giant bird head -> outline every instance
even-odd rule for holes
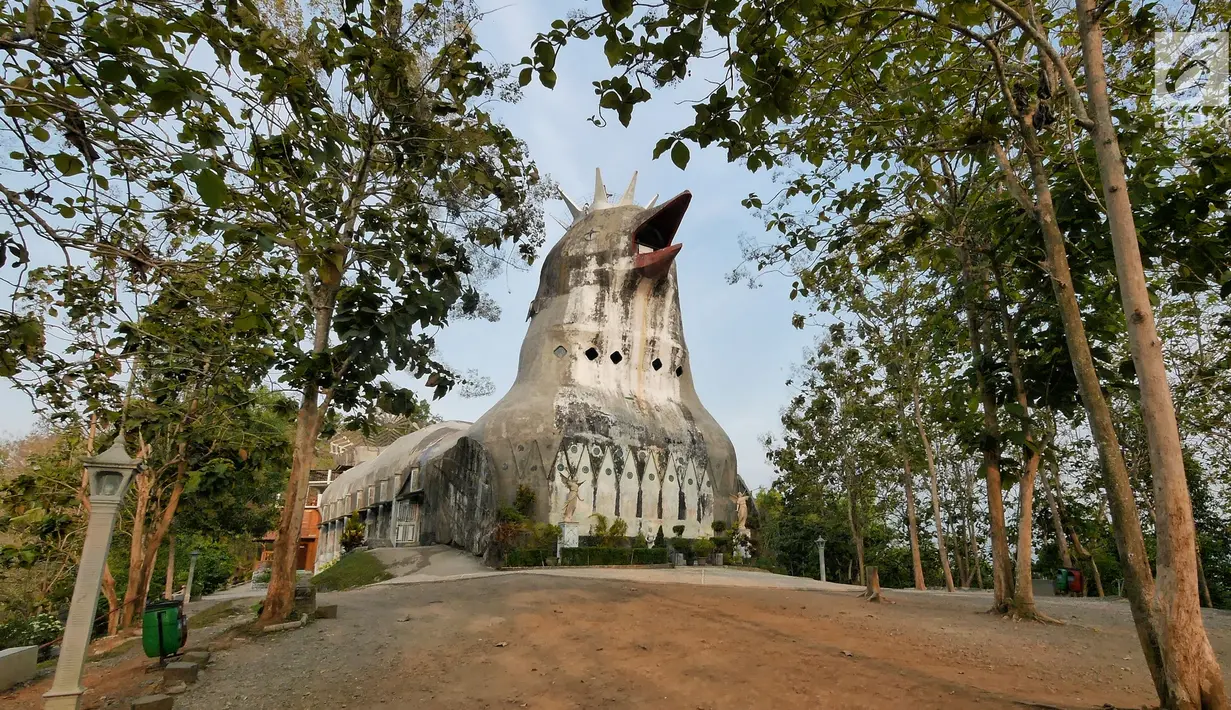
[[[592,285],[620,290],[666,279],[682,244],[673,241],[691,199],[691,195],[687,190],[657,207],[655,196],[644,208],[634,203],[636,173],[618,201],[610,202],[600,171],[596,171],[595,194],[591,202],[580,206],[561,190],[560,194],[574,219],[563,237],[551,250],[544,263],[540,296],[556,295],[583,285]]]

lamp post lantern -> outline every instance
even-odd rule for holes
[[[43,697],[45,710],[78,710],[84,689],[80,684],[96,609],[104,564],[107,557],[117,513],[133,475],[139,470],[141,463],[127,455],[122,431],[108,450],[83,462],[88,478],[90,508],[85,538],[52,687]]]
[[[825,548],[825,544],[826,542],[823,536],[818,536],[816,541],[818,548],[820,575],[820,581],[826,581]]]
[[[191,601],[191,597],[196,563],[201,553],[199,549],[194,549],[190,554],[190,564],[184,596],[184,603],[186,604]]]

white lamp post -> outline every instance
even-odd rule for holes
[[[140,467],[140,461],[127,456],[122,431],[108,450],[84,461],[89,483],[90,510],[82,552],[52,688],[44,695],[44,710],[78,710],[84,689],[80,684],[96,609],[104,564],[107,557],[117,513],[133,475]]]
[[[822,535],[818,537],[816,541],[818,548],[820,575],[820,581],[826,581],[825,548],[825,544],[826,542]]]
[[[184,603],[186,604],[191,601],[191,596],[196,562],[201,553],[199,549],[194,549],[190,554],[190,566],[184,596]]]

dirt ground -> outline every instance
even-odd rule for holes
[[[850,593],[642,583],[518,574],[429,584],[379,586],[321,597],[339,605],[339,619],[318,621],[304,629],[231,642],[203,673],[200,682],[175,701],[177,710],[288,708],[584,708],[625,709],[650,707],[714,710],[732,708],[1102,708],[1138,708],[1152,704],[1152,689],[1125,603],[1062,599],[1040,600],[1045,611],[1068,622],[1062,626],[1020,623],[983,613],[990,595],[886,592],[897,603],[873,606]],[[1216,613],[1207,618],[1207,627],[1225,668],[1231,661],[1231,614]],[[4,707],[37,707],[38,686],[0,700]],[[88,704],[102,706],[96,692]],[[113,700],[123,689],[110,687]]]

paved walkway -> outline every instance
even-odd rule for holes
[[[712,566],[697,567],[657,568],[583,567],[574,568],[560,567],[518,571],[514,573],[577,578],[618,580],[635,582],[801,590],[834,591],[860,591],[862,587],[769,573],[764,571]]]

